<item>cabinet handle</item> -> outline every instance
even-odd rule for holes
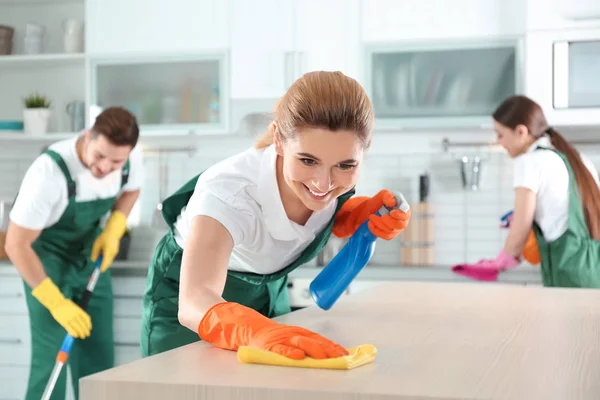
[[[137,342],[121,342],[115,341],[114,344],[116,346],[134,347],[139,347],[141,343]]]
[[[304,52],[297,52],[296,55],[297,55],[296,60],[296,79],[300,78],[301,76],[307,72],[306,57],[306,53]]]
[[[285,91],[291,86],[295,79],[294,75],[295,73],[295,52],[285,52],[284,57],[284,79]]]
[[[20,339],[0,339],[0,344],[17,344],[21,344],[24,342]]]
[[[19,298],[24,297],[23,293],[19,292],[11,294],[0,294],[0,298],[12,298],[16,297]]]

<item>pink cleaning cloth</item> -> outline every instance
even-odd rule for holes
[[[500,272],[516,267],[520,263],[520,259],[512,256],[502,250],[495,260],[481,260],[474,264],[460,264],[452,267],[452,271],[457,274],[477,280],[484,281],[496,281]]]

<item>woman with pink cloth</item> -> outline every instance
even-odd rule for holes
[[[600,190],[598,186],[598,172],[588,159],[580,154],[555,130],[549,126],[540,106],[532,100],[524,96],[512,96],[505,100],[493,114],[494,126],[499,144],[505,148],[514,162],[514,178],[515,198],[514,211],[511,217],[508,237],[503,248],[495,259],[481,260],[475,264],[456,265],[452,269],[455,273],[482,281],[496,281],[499,273],[517,267],[522,257],[532,264],[540,264],[543,284],[548,287],[569,287],[600,288]]]

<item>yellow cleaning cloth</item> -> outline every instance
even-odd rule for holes
[[[292,367],[330,369],[350,370],[372,362],[375,358],[377,351],[375,346],[368,344],[358,346],[348,349],[349,355],[336,358],[324,359],[315,359],[310,357],[300,360],[296,360],[265,350],[244,346],[239,347],[237,352],[238,360],[243,363],[249,363]]]

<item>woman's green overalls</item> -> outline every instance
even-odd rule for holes
[[[183,186],[175,193],[163,202],[163,217],[171,229],[158,244],[151,262],[144,299],[141,341],[142,353],[143,357],[156,354],[200,340],[198,334],[181,325],[178,320],[178,298],[180,271],[183,251],[176,242],[173,235],[173,225],[193,194],[199,174]],[[292,264],[278,272],[266,275],[228,271],[223,297],[226,301],[236,302],[253,309],[270,318],[290,312],[290,307],[287,290],[287,275],[297,267],[313,259],[327,243],[332,231],[335,216],[344,202],[354,194],[354,189],[338,198],[338,202],[335,214],[324,229]]]
[[[565,155],[553,149],[539,147],[534,151],[553,151],[560,156],[568,169],[569,181],[568,228],[559,238],[551,242],[546,241],[539,226],[535,222],[533,226],[540,253],[543,285],[549,287],[600,288],[600,241],[592,240],[586,224],[582,205],[575,176],[571,166]]]

